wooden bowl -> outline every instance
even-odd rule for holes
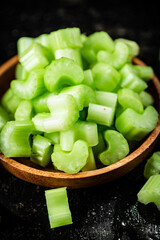
[[[159,137],[160,133],[160,116],[156,127],[138,148],[126,157],[123,159],[109,166],[98,169],[93,171],[83,172],[73,175],[58,171],[55,171],[52,166],[47,168],[43,169],[32,163],[28,159],[22,158],[15,159],[7,158],[2,154],[0,152],[0,165],[12,174],[21,179],[28,182],[39,185],[51,188],[67,186],[66,187],[70,188],[84,188],[94,186],[108,182],[118,178],[124,175],[129,172],[133,169],[139,164],[150,154],[154,147]],[[0,67],[0,92],[1,96],[9,88],[10,82],[14,77],[14,73],[16,65],[18,62],[18,58],[19,57],[15,56]],[[155,75],[150,83],[149,88],[155,99],[155,106],[160,114],[160,83],[157,77]],[[133,58],[133,63],[140,65],[145,65],[142,61],[137,58]]]

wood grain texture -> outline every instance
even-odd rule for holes
[[[21,158],[15,159],[7,158],[0,152],[0,165],[5,169],[15,176],[25,181],[35,184],[51,188],[53,188],[65,186],[69,188],[83,188],[90,187],[102,184],[111,181],[120,177],[124,175],[132,170],[137,166],[150,154],[158,140],[160,135],[160,116],[156,128],[152,132],[139,147],[125,158],[109,166],[105,167],[92,171],[84,172],[80,172],[74,175],[64,173],[59,171],[55,171],[52,166],[43,169],[36,165],[31,163],[28,159]],[[14,77],[14,73],[16,65],[18,62],[18,58],[19,57],[15,56],[0,67],[0,93],[1,95],[6,91],[9,86],[10,82]],[[156,108],[160,114],[160,84],[159,80],[155,74],[149,86],[149,88],[154,96]],[[139,59],[134,57],[133,61],[135,64],[142,65],[146,65]]]

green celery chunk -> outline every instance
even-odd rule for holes
[[[96,101],[95,91],[90,87],[86,85],[82,84],[80,84],[76,86],[67,87],[63,88],[61,92],[59,93],[64,94],[68,94],[73,96],[76,102],[79,109],[79,111],[83,110],[84,107],[88,107],[89,105],[89,103],[95,103]]]
[[[83,84],[87,85],[93,89],[95,89],[95,86],[93,78],[92,70],[91,69],[87,69],[85,70],[84,71],[84,77]]]
[[[46,91],[44,84],[44,80],[43,77],[44,73],[44,69],[42,68],[40,69],[36,69],[31,71],[27,79],[25,80],[12,80],[11,84],[10,85],[12,90],[15,95],[24,99],[29,100],[34,98],[42,94]]]
[[[156,175],[154,175],[150,177],[149,178],[144,185],[140,190],[137,195],[138,201],[146,205],[150,203],[154,203],[157,207],[159,211],[160,209],[160,174]]]
[[[148,81],[152,79],[154,75],[154,72],[152,68],[153,67],[147,66],[133,65],[133,67],[139,77],[146,81]]]
[[[45,71],[44,78],[45,85],[48,90],[48,91],[52,92],[60,90],[65,86],[73,85],[77,85],[83,82],[84,76],[82,68],[77,64],[76,64],[74,60],[68,58],[62,57],[62,58],[52,61],[51,64],[47,67]]]
[[[127,141],[122,134],[117,131],[113,130],[106,130],[104,133],[104,138],[107,144],[107,148],[106,150],[99,154],[99,158],[101,162],[105,165],[109,165],[114,163],[122,159],[128,155],[129,151],[129,146]]]
[[[40,44],[44,47],[48,49],[50,52],[50,53],[52,56],[53,58],[52,48],[51,50],[50,36],[49,34],[42,34],[40,35],[34,39],[34,41]]]
[[[108,64],[109,64],[114,67],[114,68],[118,70],[122,68],[124,65],[126,63],[131,61],[131,51],[129,46],[123,42],[119,41],[115,43],[115,48],[113,52],[111,53],[107,51],[102,50],[97,53],[97,58],[98,62],[102,62]]]
[[[34,114],[33,110],[33,106],[31,102],[32,101],[26,100],[22,100],[19,104],[14,115],[15,120],[19,121],[23,120],[21,121],[28,120],[32,120],[32,118]]]
[[[154,100],[153,96],[149,93],[145,91],[143,91],[139,93],[139,96],[144,107],[145,108],[150,105],[153,105],[154,104]]]
[[[34,130],[34,126],[32,122],[33,121],[8,121],[4,126],[1,132],[0,139],[0,148],[3,154],[7,157],[30,157],[31,153],[30,139],[30,136]]]
[[[132,109],[128,108],[117,117],[115,123],[116,129],[124,135],[124,137],[130,140],[140,141],[141,140],[149,133],[155,128],[158,121],[158,113],[156,109],[152,106],[148,106],[144,111],[142,114],[140,114],[136,112]]]
[[[128,45],[131,49],[131,55],[133,56],[137,56],[139,54],[140,50],[140,49],[139,45],[135,41],[123,38],[118,38],[115,40],[115,44],[117,42],[122,42]]]
[[[95,84],[96,88],[99,90],[105,91],[109,91],[109,92],[114,90],[117,86],[120,81],[120,75],[118,71],[113,68],[113,67],[108,64],[102,63],[96,63],[93,67],[92,69],[93,77]]]
[[[90,171],[95,170],[97,169],[96,164],[96,162],[94,156],[93,151],[91,147],[89,147],[88,151],[89,149],[89,155],[87,160],[87,164],[81,169],[82,172],[86,171]]]
[[[66,225],[72,224],[72,218],[71,213],[69,207],[68,199],[67,194],[66,187],[61,187],[63,188],[59,188],[46,190],[45,191],[46,204],[47,208],[50,226],[50,228],[54,228],[59,227]]]
[[[23,64],[19,63],[16,65],[15,75],[16,79],[26,79],[27,78],[29,73],[28,73],[22,65]]]
[[[131,108],[137,112],[139,113],[143,113],[144,109],[143,104],[140,97],[138,93],[134,92],[132,89],[122,88],[124,89],[120,89],[117,94],[118,98],[118,101],[121,106],[125,109],[127,108]]]
[[[77,173],[86,165],[89,154],[87,141],[79,140],[74,143],[74,145],[72,151],[68,152],[62,150],[60,146],[61,145],[56,145],[55,144],[53,153],[51,156],[52,161],[55,168],[61,171],[71,174],[75,174]]]
[[[144,168],[144,177],[148,179],[149,177],[153,175],[160,174],[160,151],[156,151],[158,152],[154,152],[152,155],[147,161]]]
[[[99,91],[95,91],[96,95],[96,98],[97,104],[113,108],[114,109],[116,108],[117,104],[117,95],[116,93],[108,92]]]
[[[82,47],[81,34],[80,29],[76,27],[72,27],[74,28],[70,28],[60,29],[56,31],[51,32],[50,35],[50,40],[52,51],[55,52],[55,50],[59,49],[72,48],[80,48]]]
[[[50,96],[54,96],[55,94],[56,93],[45,92],[45,93],[33,99],[32,98],[32,102],[34,109],[35,113],[41,113],[45,112],[48,113],[49,111],[48,104],[47,106],[47,101]]]
[[[49,133],[53,132],[57,132],[69,129],[78,119],[79,117],[79,112],[78,107],[75,100],[74,100],[73,96],[65,94],[60,94],[62,95],[53,96],[49,97],[47,102],[49,109],[51,113],[40,113],[36,115],[35,116],[32,120],[35,126],[36,130],[43,131]]]
[[[136,92],[139,93],[144,90],[148,87],[147,83],[137,75],[136,71],[134,69],[132,64],[125,64],[120,71],[121,77],[121,79],[120,84],[121,88],[127,88],[131,89]]]
[[[45,167],[50,163],[51,159],[51,155],[53,151],[53,148],[51,144],[51,141],[43,136],[39,135],[35,135],[34,137],[33,135],[33,141],[31,153],[30,160],[35,163],[43,167]]]
[[[50,54],[49,54],[47,49],[38,43],[34,42],[36,43],[34,43],[20,55],[20,56],[19,60],[23,67],[29,72],[34,69],[37,69],[46,67],[50,62]]]
[[[10,117],[7,111],[1,106],[0,107],[0,131],[1,131],[4,125],[9,121],[10,121]]]
[[[49,139],[53,145],[61,143],[60,142],[60,132],[54,132],[50,133],[44,133],[44,137]]]
[[[22,37],[18,39],[17,44],[17,52],[19,57],[21,57],[26,50],[30,47],[31,47],[34,42],[34,38],[28,37]]]

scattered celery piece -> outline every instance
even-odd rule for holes
[[[31,101],[27,100],[22,100],[19,104],[14,115],[15,120],[32,120],[33,114],[34,116],[33,107]]]
[[[155,151],[152,155],[147,161],[144,168],[144,177],[148,179],[149,177],[153,175],[160,174],[160,153],[158,150],[156,153]]]

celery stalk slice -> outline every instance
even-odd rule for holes
[[[145,91],[143,91],[139,93],[139,96],[144,107],[145,108],[150,105],[153,105],[154,104],[154,100],[153,96],[149,93]]]
[[[96,164],[96,162],[94,156],[93,151],[91,147],[89,147],[89,155],[87,160],[87,164],[81,169],[82,172],[87,171],[91,171],[97,169]]]
[[[10,121],[10,117],[7,111],[1,106],[0,107],[0,131],[1,131],[4,125],[9,121]]]
[[[33,110],[33,106],[31,102],[32,101],[26,100],[22,100],[19,104],[14,115],[15,120],[32,120],[32,118],[34,114]]]
[[[60,142],[60,132],[53,132],[51,133],[44,133],[44,137],[45,137],[50,140],[53,145],[61,143]]]
[[[147,161],[144,168],[144,177],[148,179],[150,176],[160,174],[160,153],[158,150],[156,153],[155,151],[152,155]]]
[[[119,38],[115,40],[115,42],[119,42],[119,41],[124,43],[128,45],[131,49],[132,54],[130,55],[135,56],[137,56],[138,55],[140,51],[140,47],[137,42],[127,39],[123,38]]]
[[[47,102],[49,97],[52,96],[56,95],[55,93],[45,92],[45,93],[41,95],[36,97],[37,98],[32,99],[32,102],[35,113],[45,113],[43,112],[47,113],[50,112],[48,107]]]

